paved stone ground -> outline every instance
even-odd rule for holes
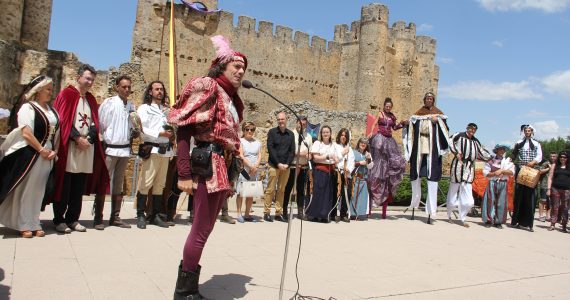
[[[479,219],[470,218],[471,229],[444,222],[445,213],[440,212],[434,225],[427,225],[423,213],[418,213],[414,222],[400,211],[391,211],[388,219],[379,221],[377,213],[370,221],[324,224],[303,222],[303,239],[298,271],[301,294],[326,299],[376,299],[386,298],[407,299],[570,299],[570,235],[547,231],[546,223],[537,223],[535,233],[511,228],[500,229],[482,227]],[[178,265],[183,245],[190,227],[185,224],[186,211],[176,226],[166,229],[148,226],[146,230],[107,228],[103,232],[90,229],[85,233],[57,234],[51,225],[50,208],[40,216],[48,235],[44,238],[22,239],[12,230],[0,226],[0,299],[172,299]],[[278,299],[281,271],[287,226],[284,222],[273,223],[217,224],[202,258],[201,292],[211,299]],[[295,261],[299,242],[300,222],[294,219],[283,300],[291,298],[297,288],[295,277]],[[93,202],[85,201],[81,218],[85,226],[92,227],[90,211]],[[126,202],[121,215],[134,226],[135,210]],[[260,215],[261,208],[256,207],[254,214]]]

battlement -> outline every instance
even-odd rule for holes
[[[393,24],[391,30],[390,28],[390,33],[391,37],[397,40],[415,40],[416,38],[416,26],[414,23],[410,23],[406,27],[406,22],[404,21],[398,21]]]
[[[361,21],[353,21],[349,29],[348,25],[344,24],[336,25],[334,29],[334,41],[341,44],[348,43],[358,42],[360,35],[360,27]]]
[[[256,19],[248,16],[238,16],[237,26],[233,26],[234,22],[234,14],[225,11],[222,11],[219,16],[219,22],[222,27],[232,30],[241,35],[251,36],[257,38],[262,38],[266,39],[271,38],[282,43],[294,45],[297,48],[310,48],[316,52],[321,52],[325,54],[338,49],[338,45],[335,43],[331,43],[321,37],[313,36],[301,31],[294,31],[292,28],[280,25],[274,25],[274,23],[267,21],[261,21],[257,22]]]
[[[418,36],[416,39],[416,46],[417,52],[424,53],[432,54],[435,55],[436,51],[436,40],[428,36]]]
[[[387,6],[377,3],[373,3],[362,7],[361,12],[361,22],[365,23],[372,22],[388,23],[389,10]]]

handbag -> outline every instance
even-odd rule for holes
[[[201,177],[203,179],[208,179],[213,176],[212,157],[212,151],[207,147],[193,147],[190,157],[191,167],[191,174],[197,176]]]
[[[142,143],[144,144],[139,144],[138,152],[138,156],[143,159],[147,159],[150,157],[152,150],[153,145],[146,144]]]
[[[240,192],[240,196],[244,198],[250,197],[255,198],[260,198],[264,196],[264,193],[262,181],[244,181],[243,180],[242,185]]]

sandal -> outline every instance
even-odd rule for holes
[[[35,231],[35,236],[38,237],[43,237],[45,236],[45,232],[42,230],[39,230]]]
[[[548,229],[548,231],[552,231],[556,228],[554,226],[550,226]]]
[[[33,235],[32,231],[27,230],[25,231],[20,231],[20,233],[21,237],[26,238],[32,238],[33,236]]]

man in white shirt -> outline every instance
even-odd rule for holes
[[[518,174],[523,166],[534,168],[542,161],[542,153],[541,144],[533,138],[534,134],[534,126],[527,124],[521,126],[521,133],[524,135],[522,139],[518,140],[515,144],[512,155],[516,160],[515,179],[518,175]],[[522,226],[528,228],[529,231],[533,232],[534,213],[536,206],[536,187],[534,188],[529,187],[516,183],[515,188],[514,205],[513,214],[511,220],[512,226],[518,228]]]
[[[152,146],[150,157],[142,161],[141,174],[137,197],[137,227],[141,229],[146,229],[146,220],[144,214],[148,191],[152,188],[152,213],[149,219],[152,224],[166,228],[170,226],[163,220],[159,214],[162,207],[162,195],[163,191],[170,158],[174,156],[171,139],[174,134],[173,128],[168,124],[164,110],[163,101],[167,95],[163,83],[159,81],[153,81],[148,85],[144,95],[143,104],[138,108],[137,112],[142,124],[142,132],[141,136],[144,144]]]
[[[99,107],[98,111],[100,118],[100,127],[103,141],[106,145],[105,154],[105,161],[111,180],[111,213],[109,221],[109,226],[117,226],[123,228],[130,228],[131,226],[123,222],[119,217],[123,196],[123,188],[124,174],[128,165],[131,148],[130,140],[132,127],[130,121],[130,113],[135,111],[135,106],[128,98],[131,94],[131,78],[125,75],[121,75],[115,81],[115,90],[118,94],[106,99]],[[105,194],[97,194],[94,203],[94,228],[98,230],[104,230],[103,219],[103,213],[105,198]]]
[[[308,185],[305,185],[308,167],[309,155],[309,150],[312,145],[312,138],[310,134],[306,132],[307,126],[307,116],[300,116],[299,118],[301,122],[297,121],[296,128],[293,132],[295,144],[295,156],[290,166],[291,170],[287,184],[285,188],[285,193],[283,207],[283,215],[285,219],[288,219],[288,210],[289,200],[294,184],[295,173],[297,175],[296,192],[297,210],[298,218],[303,218],[305,203],[305,195],[308,195],[307,190]],[[301,144],[299,155],[297,157],[297,152],[300,142]],[[299,162],[299,169],[295,168]]]

